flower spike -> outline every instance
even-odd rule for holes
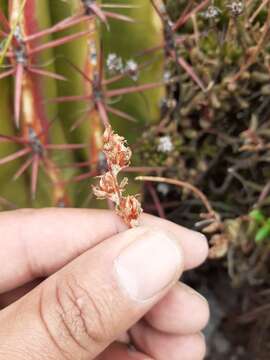
[[[109,170],[99,177],[99,182],[98,186],[93,186],[93,192],[98,199],[108,199],[114,203],[116,212],[124,221],[129,227],[134,227],[138,225],[138,219],[142,211],[141,205],[136,196],[129,195],[125,196],[123,194],[129,179],[125,178],[119,183],[118,176],[121,170],[129,166],[132,153],[130,148],[128,147],[125,139],[117,134],[112,130],[111,126],[107,126],[103,136],[103,151],[106,157],[108,169]]]

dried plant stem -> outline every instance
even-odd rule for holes
[[[242,67],[237,74],[233,77],[233,81],[235,81],[239,79],[243,73],[244,72],[249,69],[250,66],[254,64],[254,62],[256,62],[259,53],[265,44],[265,43],[269,36],[270,22],[270,2],[267,7],[268,9],[268,13],[266,21],[263,28],[262,29],[262,33],[259,39],[258,39],[256,47],[253,50],[247,61]]]
[[[197,13],[207,6],[210,1],[211,0],[204,0],[196,7],[190,12],[186,14],[185,15],[180,17],[174,25],[174,30],[177,30],[187,22],[191,17],[193,15]]]
[[[137,179],[135,180],[142,181],[156,182],[161,183],[159,182],[175,185],[185,189],[189,190],[195,194],[202,202],[206,208],[209,213],[213,216],[215,216],[215,212],[206,196],[197,188],[189,183],[179,180],[162,177],[146,176],[139,176],[135,178]]]
[[[254,12],[249,20],[249,23],[252,24],[253,22],[259,14],[264,7],[269,1],[270,0],[264,0],[258,7],[255,12]]]
[[[148,186],[149,184],[148,188],[151,196],[153,200],[154,204],[159,216],[162,218],[166,219],[165,210],[164,212],[163,206],[160,201],[155,189],[154,188],[149,182]]]

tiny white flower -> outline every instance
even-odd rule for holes
[[[138,69],[138,65],[133,59],[129,59],[131,60],[128,60],[126,64],[126,68],[131,71],[137,71]]]
[[[244,9],[244,3],[241,1],[233,1],[232,3],[227,5],[227,6],[230,10],[233,15],[236,16],[237,16],[241,15]]]
[[[211,5],[210,5],[205,12],[202,13],[202,16],[207,19],[212,19],[220,15],[221,11],[218,7]]]
[[[138,78],[138,64],[132,59],[131,59],[127,61],[126,65],[125,70],[131,74],[132,79],[136,81]]]
[[[122,72],[123,70],[123,63],[122,58],[118,56],[114,53],[112,53],[108,55],[106,63],[108,70],[113,73]]]
[[[169,192],[169,188],[168,184],[163,183],[159,183],[157,186],[157,188],[158,192],[162,194],[164,196],[166,196]]]
[[[166,135],[159,138],[159,142],[157,150],[160,152],[167,153],[171,152],[174,148],[172,141],[170,136]]]

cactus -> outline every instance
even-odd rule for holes
[[[120,3],[77,0],[65,1],[10,0],[7,5],[5,1],[1,2],[0,14],[1,32],[1,88],[2,116],[0,128],[1,156],[1,180],[5,183],[1,190],[1,196],[6,199],[5,204],[13,203],[17,206],[82,206],[84,201],[89,198],[89,183],[86,187],[82,181],[100,173],[102,164],[101,152],[103,127],[111,122],[125,133],[138,132],[140,127],[147,121],[156,121],[158,117],[158,103],[163,93],[162,58],[150,64],[137,63],[132,59],[138,49],[155,43],[162,36],[159,24],[153,24],[155,15],[153,9],[143,1],[128,4]],[[146,25],[152,30],[150,34],[124,49],[118,46],[113,47],[113,33],[119,35],[126,28],[131,37],[139,26],[142,31]],[[126,67],[111,75],[106,69],[106,59],[111,51],[123,57],[126,64],[133,64],[134,69]],[[138,110],[130,114],[119,106],[127,108],[137,99]],[[142,10],[149,10],[150,16],[146,24],[142,25],[144,16]],[[139,78],[141,68],[147,69],[147,81]],[[127,48],[131,57],[124,59]],[[128,99],[121,101],[126,94]],[[77,181],[81,186],[78,191]],[[143,94],[148,91],[150,95]]]

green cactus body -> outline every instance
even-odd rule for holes
[[[142,125],[159,119],[159,102],[164,93],[162,87],[150,89],[147,95],[141,85],[162,80],[162,57],[153,62],[135,83],[129,76],[118,73],[111,76],[106,71],[106,58],[110,52],[116,53],[126,61],[139,51],[160,42],[162,38],[161,29],[154,10],[148,2],[141,1],[133,8],[116,9],[109,7],[103,9],[100,2],[88,3],[80,0],[64,1],[26,0],[25,4],[19,0],[10,0],[7,7],[5,1],[1,1],[2,20],[1,25],[4,33],[3,46],[8,36],[12,33],[12,40],[5,54],[5,65],[11,67],[9,77],[0,81],[1,95],[2,119],[0,127],[1,136],[12,136],[1,140],[0,152],[2,161],[0,174],[3,184],[0,196],[14,202],[18,207],[55,205],[59,206],[74,205],[79,206],[88,205],[90,176],[98,175],[104,122],[112,121],[113,125],[130,140],[134,141]],[[113,90],[125,87],[130,88],[128,97],[114,95]],[[132,117],[138,118],[138,123],[133,124],[128,121]],[[74,98],[78,97],[78,101],[67,101],[69,97]],[[16,182],[9,181],[15,173]],[[111,105],[117,100],[116,106]],[[114,3],[109,1],[110,7]]]

